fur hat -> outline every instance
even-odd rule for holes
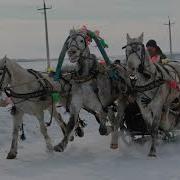
[[[157,44],[155,40],[149,40],[146,45],[146,47],[152,47],[156,48],[157,46]]]

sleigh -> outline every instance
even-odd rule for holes
[[[129,104],[125,111],[124,118],[124,126],[122,129],[124,133],[125,136],[128,136],[132,138],[132,141],[139,143],[143,143],[150,139],[151,134],[150,133],[148,129],[147,125],[144,120],[141,113],[140,114],[140,110],[137,104],[135,103],[131,104]],[[174,129],[167,131],[165,131],[161,128],[159,128],[159,132],[158,135],[159,139],[160,139],[167,142],[171,142],[176,140],[179,138],[180,134],[179,124],[180,120],[180,115],[177,111],[177,108],[172,108],[169,113],[170,113],[169,118],[173,119],[172,120],[172,124],[173,128],[175,125],[176,127],[175,131]]]

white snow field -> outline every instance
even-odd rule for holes
[[[81,138],[76,137],[74,142],[70,142],[64,153],[50,153],[46,151],[44,139],[40,133],[38,123],[34,117],[28,115],[24,117],[25,129],[27,140],[22,142],[20,139],[19,142],[18,157],[14,160],[7,160],[6,156],[9,150],[11,142],[12,124],[11,116],[8,111],[8,108],[0,108],[0,180],[72,180],[149,180],[180,180],[180,142],[166,144],[162,142],[158,147],[158,158],[151,158],[147,157],[149,146],[149,142],[142,146],[134,144],[130,146],[125,145],[121,140],[119,150],[111,150],[109,147],[110,141],[110,137],[103,137],[98,134],[98,125],[93,116],[83,111],[80,116],[85,119],[88,125],[85,129],[85,136]],[[55,122],[53,122],[52,126],[48,128],[49,133],[55,146],[62,138],[62,134],[59,130]],[[60,110],[64,117],[68,119],[68,115],[64,114],[64,110]],[[49,115],[47,112],[46,116],[46,120],[49,121]]]

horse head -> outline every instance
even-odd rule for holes
[[[124,48],[126,49],[126,57],[127,69],[129,76],[130,79],[135,82],[139,79],[139,80],[143,78],[142,77],[146,79],[146,80],[151,78],[151,74],[149,73],[148,68],[150,66],[149,55],[145,48],[144,44],[143,43],[143,33],[137,38],[131,38],[128,33],[127,36],[127,44]]]
[[[70,30],[70,33],[66,43],[68,56],[71,63],[75,63],[78,62],[79,59],[83,57],[88,57],[90,53],[88,45],[88,41],[89,37],[87,32],[82,30],[77,30],[74,29]]]

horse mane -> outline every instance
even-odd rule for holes
[[[35,77],[31,76],[33,75],[29,73],[26,68],[24,68],[15,61],[10,59],[6,57],[2,59],[1,62],[7,67],[11,74],[11,82],[13,82],[13,83],[18,81],[19,79],[19,83],[27,82],[33,80],[31,79]],[[34,85],[31,84],[32,88],[35,88],[37,85],[37,83],[32,84]]]
[[[22,67],[22,66],[15,61],[8,58],[4,59],[6,58],[2,59],[5,60],[7,65],[8,66],[12,68],[16,71],[21,72],[25,72],[23,73],[27,72],[27,69]]]
[[[76,34],[82,34],[84,36],[88,35],[87,34],[86,30],[80,29],[71,29],[69,34],[71,35],[69,36]]]

